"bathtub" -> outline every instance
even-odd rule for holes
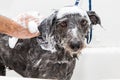
[[[120,80],[120,47],[105,47],[103,48],[87,48],[83,50],[81,55],[80,56],[78,61],[77,59],[77,62],[74,73],[72,77],[72,80]]]
[[[86,48],[83,50],[81,55],[80,55],[78,60],[77,61],[76,66],[74,72],[74,73],[71,80],[120,80],[120,47],[105,47],[103,48]],[[21,78],[21,76],[13,71],[9,70],[7,70],[7,77],[11,77],[11,76],[13,77],[14,76],[18,78]],[[22,80],[24,78],[20,79]]]
[[[3,76],[0,76],[0,80],[53,80],[53,79],[36,79],[34,78],[34,79],[33,78],[3,77]],[[55,79],[54,80],[55,80]]]

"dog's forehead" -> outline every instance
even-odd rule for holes
[[[86,11],[82,10],[83,9],[76,7],[78,6],[72,6],[70,7],[66,7],[62,8],[58,11],[57,18],[59,19],[66,15],[73,14],[80,14],[82,16],[87,16],[87,15]]]
[[[59,10],[57,14],[57,19],[60,19],[67,15],[72,14],[80,14],[80,16],[86,18],[87,21],[88,19],[88,22],[89,26],[91,22],[88,15],[86,11],[76,6],[68,6],[70,7],[66,7],[59,9]]]

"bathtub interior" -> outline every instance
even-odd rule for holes
[[[84,49],[82,54],[80,56],[78,61],[77,59],[77,62],[75,70],[73,75],[72,80],[117,80],[115,79],[120,80],[120,48],[118,47],[106,47],[104,48],[88,48]]]
[[[0,80],[53,80],[53,79],[36,79],[36,78],[18,78],[18,77],[3,77],[3,76],[0,76]],[[54,80],[56,80],[54,79]]]

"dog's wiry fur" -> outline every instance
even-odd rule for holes
[[[85,37],[87,34],[90,27],[90,25],[86,16],[82,16],[81,14],[77,13],[67,14],[61,17],[62,18],[57,18],[57,15],[59,11],[55,11],[52,15],[47,18],[40,24],[38,28],[41,34],[40,36],[34,38],[28,39],[19,39],[19,40],[16,45],[13,49],[9,48],[8,43],[8,38],[10,37],[4,34],[0,34],[0,71],[0,75],[5,75],[5,66],[16,71],[18,73],[24,77],[42,78],[51,79],[66,80],[70,80],[75,66],[76,58],[80,53],[82,48],[84,48],[84,43]],[[1,69],[2,67],[2,71]]]

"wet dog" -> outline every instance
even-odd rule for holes
[[[93,25],[100,24],[100,20],[98,16],[97,16],[95,12],[85,11],[75,6],[71,7],[65,7],[59,10],[57,10],[49,16],[42,21],[38,28],[40,35],[36,37],[28,39],[19,39],[16,44],[14,48],[11,49],[8,44],[9,36],[5,34],[0,34],[0,75],[5,75],[5,67],[9,67],[9,68],[14,70],[18,73],[24,77],[41,78],[49,79],[66,80],[70,80],[73,73],[75,66],[77,56],[78,57],[85,45],[85,40],[91,26],[89,25]]]

